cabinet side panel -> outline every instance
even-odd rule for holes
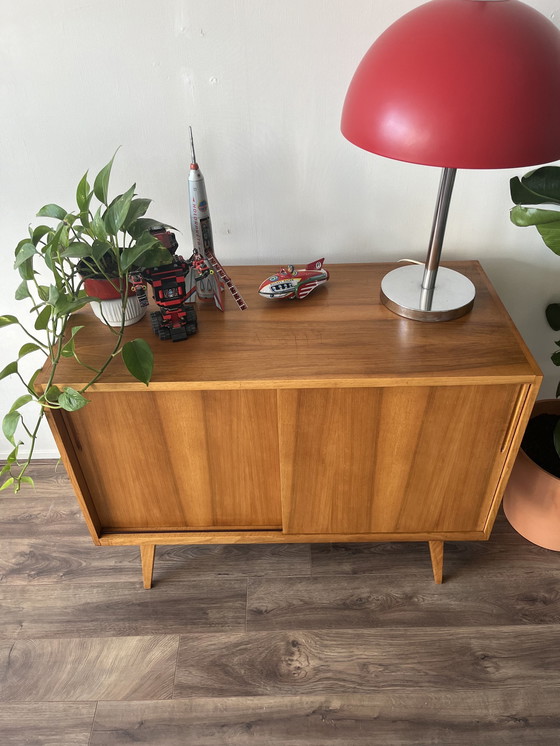
[[[90,395],[91,403],[81,410],[65,415],[71,422],[75,440],[74,447],[91,492],[103,528],[130,530],[170,530],[237,527],[280,527],[281,521],[275,391],[245,391],[95,392]]]
[[[279,413],[284,530],[289,533],[321,533],[479,531],[483,529],[505,458],[502,447],[519,389],[516,385],[485,385],[481,386],[419,387],[279,391]]]
[[[98,544],[102,528],[88,484],[83,474],[75,448],[76,440],[68,430],[63,410],[51,410],[47,409],[45,415],[73,488],[94,544]]]

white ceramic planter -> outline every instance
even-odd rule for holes
[[[91,301],[91,307],[95,315],[103,322],[112,327],[120,327],[122,316],[122,303],[120,298],[97,301]],[[125,321],[124,325],[128,326],[137,322],[143,318],[146,309],[140,305],[138,299],[134,296],[128,296],[125,314]]]

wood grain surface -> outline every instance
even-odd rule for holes
[[[439,744],[451,746],[555,746],[558,742],[560,717],[556,712],[560,689],[553,687],[535,689],[510,689],[503,691],[428,692],[414,688],[393,689],[366,695],[317,695],[211,698],[157,702],[100,702],[97,710],[91,746],[121,746],[129,742],[161,746],[182,746],[187,743],[202,746],[221,744],[276,746],[401,746]]]
[[[96,706],[96,702],[54,702],[8,703],[4,702],[0,708],[0,732],[3,746],[88,746],[90,738]]]
[[[12,746],[120,746],[138,742],[149,746],[255,744],[278,746],[557,746],[560,739],[560,632],[559,609],[560,568],[558,554],[531,545],[514,532],[501,515],[489,542],[447,544],[446,583],[437,587],[432,582],[426,543],[158,547],[153,590],[142,590],[137,548],[94,548],[65,480],[55,476],[53,463],[33,465],[36,490],[0,498],[2,577],[0,584],[0,745]]]
[[[292,626],[299,629],[337,629],[366,628],[472,626],[523,624],[560,624],[560,568],[530,593],[526,587],[520,588],[518,579],[500,578],[500,594],[488,576],[473,575],[470,581],[472,595],[466,599],[459,583],[451,584],[444,593],[431,581],[429,567],[424,567],[423,572],[393,571],[356,576],[324,576],[309,578],[250,579],[248,584],[247,630],[280,630]]]
[[[506,454],[500,451],[519,393],[519,386],[488,386],[409,387],[344,389],[306,389],[279,392],[279,416],[283,520],[284,530],[290,533],[333,533],[483,530]]]
[[[0,642],[0,666],[5,672],[0,688],[0,701],[36,701],[45,702],[111,699],[166,699],[172,696],[174,667],[177,651],[178,637],[160,635],[156,637],[82,638],[19,640],[11,642]]]
[[[141,392],[96,393],[91,395],[91,404],[65,418],[74,449],[89,490],[95,497],[96,512],[102,526],[107,529],[154,529],[171,530],[230,527],[281,528],[281,520],[277,429],[270,424],[276,422],[276,395],[274,391],[179,391],[155,392],[149,390]],[[262,495],[262,481],[265,477],[268,485],[266,499]]]
[[[138,567],[136,583],[127,582],[46,584],[36,585],[7,585],[0,588],[3,623],[0,627],[0,639],[19,638],[60,638],[71,636],[77,628],[82,636],[102,637],[162,634],[176,634],[189,631],[222,631],[226,629],[244,630],[246,621],[246,579],[205,579],[154,586],[153,593],[145,593],[142,584],[142,577]]]
[[[235,267],[235,281],[249,305],[249,311],[238,312],[232,298],[226,297],[226,313],[221,314],[211,307],[199,310],[199,332],[184,343],[170,344],[154,337],[148,317],[124,331],[127,339],[143,337],[155,350],[155,366],[151,386],[152,390],[166,390],[180,383],[182,388],[224,388],[280,386],[291,387],[331,385],[337,381],[346,385],[371,385],[372,379],[384,379],[386,386],[401,379],[404,370],[411,378],[428,375],[436,381],[473,377],[479,381],[489,374],[503,377],[503,383],[523,377],[529,381],[540,374],[478,262],[448,262],[452,268],[465,273],[477,286],[477,295],[473,311],[460,319],[439,324],[423,324],[396,316],[379,302],[380,278],[396,266],[390,263],[330,265],[331,280],[302,302],[275,303],[256,294],[259,284],[275,267]],[[78,354],[85,363],[95,366],[110,348],[112,341],[106,330],[88,309],[75,315],[75,323],[86,326],[87,333],[80,333]],[[118,383],[132,390],[143,391],[143,384],[131,380],[121,360],[117,358],[99,383],[89,390],[110,390]],[[78,387],[84,383],[83,372],[69,357],[59,364],[60,382]]]
[[[452,636],[446,628],[300,630],[294,631],[215,634],[211,636],[192,635],[180,637],[174,697],[286,695],[295,691],[302,694],[355,694],[379,691],[385,688],[415,687],[431,690],[501,688],[516,687],[522,680],[527,687],[559,685],[560,659],[560,624],[548,626],[481,627],[477,628],[454,627]],[[541,653],[543,647],[548,651],[545,658]]]

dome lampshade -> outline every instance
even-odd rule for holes
[[[360,148],[394,159],[428,165],[456,168],[489,169],[528,166],[560,159],[560,33],[553,23],[536,10],[517,0],[431,0],[401,17],[377,39],[363,58],[352,80],[344,103],[341,128],[344,136]]]

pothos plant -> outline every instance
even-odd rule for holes
[[[164,265],[172,261],[170,253],[149,231],[163,223],[144,217],[152,200],[135,197],[135,185],[110,201],[108,194],[113,158],[96,176],[91,187],[86,172],[76,188],[76,209],[69,211],[56,204],[47,204],[36,213],[39,217],[55,220],[54,226],[43,224],[29,228],[29,235],[16,245],[14,267],[22,278],[14,297],[28,305],[22,320],[14,315],[0,315],[0,327],[18,325],[28,338],[18,351],[17,357],[0,371],[0,381],[10,375],[19,377],[23,388],[22,395],[16,399],[2,421],[2,431],[13,448],[0,472],[4,479],[0,489],[11,487],[17,492],[24,483],[32,484],[33,480],[26,473],[34,451],[38,430],[47,410],[76,411],[87,404],[87,391],[101,376],[111,361],[120,355],[132,376],[148,385],[153,368],[153,355],[148,343],[141,339],[123,342],[129,287],[127,274],[134,269]],[[76,343],[84,326],[72,324],[72,314],[90,302],[83,288],[83,274],[108,279],[119,292],[122,303],[121,327],[107,327],[107,334],[114,334],[114,344],[106,359],[96,369],[80,359]],[[88,371],[89,381],[78,390],[57,383],[57,368],[62,358],[71,358]],[[21,359],[33,353],[42,353],[48,362],[43,393],[36,391],[35,383],[44,363],[28,378],[23,376]],[[26,445],[26,457],[19,457],[20,447]]]
[[[516,206],[512,208],[510,215],[512,222],[519,227],[535,226],[547,247],[560,257],[560,166],[545,166],[532,171],[520,178],[515,177],[510,180],[510,190],[512,199]],[[560,303],[556,302],[548,305],[545,310],[546,319],[550,327],[555,331],[560,331]],[[554,429],[553,438],[556,451],[560,458],[560,417]],[[560,366],[560,348],[550,355],[554,365]],[[556,391],[556,396],[560,397],[560,382]],[[543,207],[543,205],[552,207],[553,209]],[[555,344],[560,347],[560,340]]]

